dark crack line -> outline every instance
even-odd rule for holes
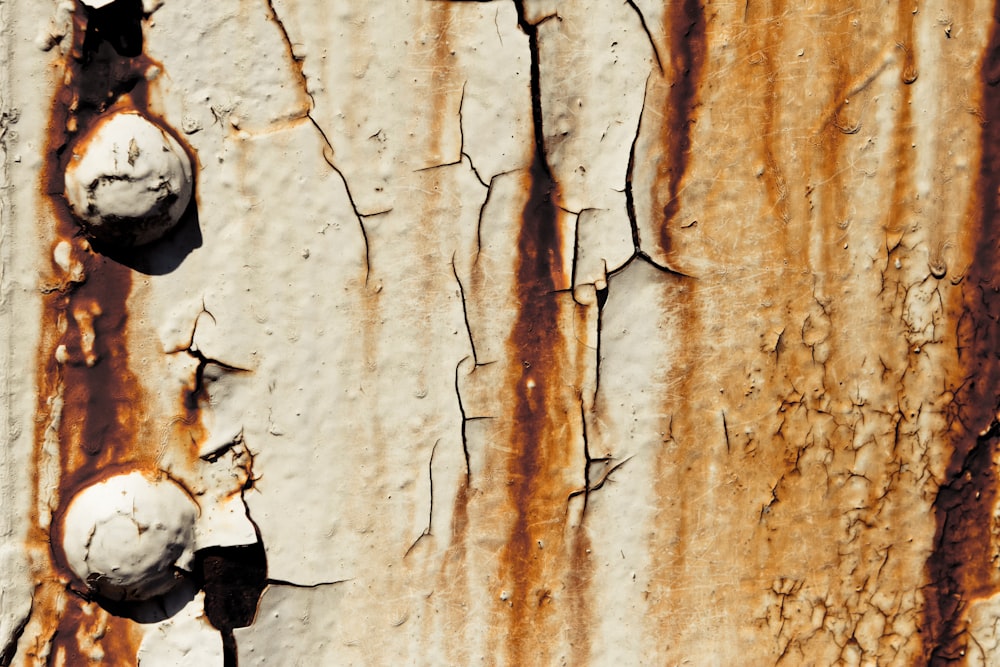
[[[579,401],[583,446],[585,459],[584,466],[584,487],[570,493],[567,498],[567,502],[578,496],[583,496],[583,506],[581,514],[581,523],[586,516],[590,494],[601,489],[610,479],[611,475],[635,456],[629,456],[605,471],[596,484],[591,481],[590,467],[595,463],[609,463],[614,459],[610,457],[593,457],[590,450],[587,424],[585,403],[581,394]]]
[[[174,354],[185,353],[198,362],[195,371],[195,385],[185,396],[185,405],[190,409],[197,409],[199,400],[204,395],[205,387],[204,372],[209,365],[215,365],[227,371],[235,373],[251,373],[250,369],[239,367],[208,356],[195,346],[195,340],[198,323],[202,315],[208,315],[214,323],[218,322],[212,313],[207,309],[203,299],[202,309],[196,317],[187,342],[184,346],[167,352],[167,354]]]
[[[302,89],[309,99],[309,109],[305,115],[321,137],[325,145],[325,149],[322,153],[324,160],[338,176],[342,182],[348,199],[359,225],[364,242],[365,284],[367,288],[371,271],[370,262],[370,251],[368,235],[363,220],[363,216],[356,203],[345,175],[339,167],[333,161],[332,157],[335,153],[332,143],[327,134],[313,115],[316,105],[315,98],[309,89],[307,76],[304,71],[304,57],[299,57],[295,55],[293,43],[285,25],[274,7],[274,0],[264,0],[272,21],[276,24],[298,73]]]
[[[469,165],[477,179],[484,187],[488,187],[486,183],[481,177],[474,165],[471,158],[465,150],[464,145],[465,141],[463,123],[463,108],[467,81],[462,85],[462,91],[459,104],[458,115],[459,121],[458,123],[460,135],[460,148],[458,157],[452,161],[420,168],[415,170],[415,173],[419,173],[462,164],[463,159],[468,159]]]
[[[529,80],[533,125],[533,132],[535,147],[535,154],[545,177],[552,183],[556,183],[547,159],[544,140],[540,66],[540,53],[538,39],[538,25],[554,16],[547,16],[535,24],[530,23],[525,16],[524,0],[513,0],[518,25],[521,30],[528,38],[528,42],[530,58],[530,75]]]
[[[635,4],[634,0],[626,0],[625,4],[631,7],[638,16],[641,25],[649,41],[657,67],[662,76],[664,71],[658,49],[646,22],[645,18],[639,7]]]
[[[215,449],[201,456],[200,459],[209,463],[216,463],[221,457],[230,452],[235,450],[241,446],[246,447],[244,439],[244,432],[242,428],[233,439],[227,442],[222,444]]]
[[[626,210],[630,225],[633,248],[633,253],[639,252],[641,247],[641,241],[634,201],[633,180],[635,165],[636,150],[641,131],[643,119],[645,115],[646,103],[648,95],[649,77],[647,77],[644,89],[642,105],[637,123],[636,131],[630,146],[629,157],[626,171],[625,188]]]
[[[434,499],[433,466],[434,456],[440,439],[433,445],[428,465],[429,487],[429,510],[427,526],[421,534],[411,545],[403,555],[404,561],[420,541],[424,538],[432,535],[432,530]]]
[[[731,448],[730,437],[726,415],[724,409],[721,413],[722,423],[724,432],[727,454],[731,454]]]
[[[482,225],[485,211],[493,193],[495,179],[512,172],[504,171],[491,177],[490,181],[487,187],[487,192],[479,211],[476,230],[476,251],[474,260],[474,264],[478,265],[478,263],[482,249]]]
[[[652,259],[641,247],[641,240],[634,200],[633,181],[636,151],[646,107],[650,77],[647,77],[644,93],[642,107],[633,139],[630,148],[625,181],[626,210],[630,225],[633,245],[633,252],[629,259],[620,266],[607,274],[609,281],[612,276],[623,271],[637,259],[645,262],[653,268],[663,273],[684,278],[696,279],[696,277],[659,263]]]
[[[361,213],[356,203],[345,175],[341,169],[335,164],[332,158],[334,151],[332,144],[327,135],[310,111],[306,116],[322,138],[326,149],[322,153],[324,160],[339,177],[344,187],[345,193],[358,223],[363,239],[364,245],[365,285],[367,288],[371,270],[369,237],[364,222],[364,218],[385,213],[381,212],[366,215]]]
[[[597,305],[596,342],[595,357],[596,355],[595,370],[595,377],[594,400],[596,405],[597,398],[600,388],[602,360],[601,350],[602,346],[604,310],[609,296],[609,284],[605,279],[605,288],[596,290]],[[604,270],[606,276],[607,274],[607,263],[604,259]]]
[[[268,578],[266,581],[269,586],[285,586],[300,589],[314,589],[322,587],[338,585],[344,583],[352,581],[352,579],[345,579],[330,581],[320,582],[313,584],[302,584],[280,579]]]
[[[459,288],[463,314],[464,321],[469,339],[474,365],[478,367],[478,358],[475,345],[472,329],[469,318],[465,290],[457,271],[455,255],[453,254],[451,265],[456,282]]]
[[[582,431],[582,438],[585,458],[584,465],[584,479],[583,508],[581,514],[581,522],[586,513],[588,507],[590,491],[590,467],[592,460],[589,443],[585,405],[582,396],[579,401]],[[571,494],[570,499],[574,496]]]
[[[612,467],[603,474],[597,483],[575,491],[571,492],[568,499],[581,495],[590,496],[588,495],[599,490],[609,481],[612,474],[627,463],[634,458],[635,455],[630,455]],[[590,460],[593,462],[610,461],[610,458],[595,458]]]
[[[469,420],[464,407],[459,386],[459,373],[462,363],[470,357],[465,357],[456,365],[455,376],[455,390],[459,409],[461,417],[461,437],[466,469],[466,484],[468,485],[471,481],[471,472],[470,455],[467,436],[467,424]]]

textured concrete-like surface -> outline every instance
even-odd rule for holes
[[[0,664],[168,664],[355,665],[992,664],[1000,662],[998,489],[1000,304],[997,295],[1000,28],[994,3],[773,2],[528,0],[116,2],[91,10],[70,2],[17,2],[0,3],[0,204],[4,446],[0,448]],[[169,476],[198,506],[192,558],[175,572],[183,585],[152,602],[117,604],[93,595],[48,544],[76,490],[132,469]],[[193,158],[194,196],[173,232],[135,250],[88,241],[63,194],[68,147],[106,113],[148,114]]]

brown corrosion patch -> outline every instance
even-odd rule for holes
[[[507,665],[554,663],[553,650],[565,629],[562,624],[573,611],[586,617],[578,582],[565,579],[563,570],[573,549],[565,537],[569,488],[567,470],[578,464],[579,400],[579,371],[570,352],[573,341],[562,333],[573,305],[567,288],[564,249],[566,214],[558,205],[559,191],[547,161],[544,140],[539,51],[537,26],[526,19],[524,2],[515,2],[519,27],[527,35],[530,54],[530,84],[534,146],[530,168],[524,173],[522,187],[525,197],[517,239],[517,255],[513,291],[518,310],[505,345],[507,362],[503,402],[509,408],[504,420],[511,425],[503,451],[509,509],[513,513],[509,535],[501,551],[498,572],[504,627],[494,629],[492,636],[502,630]],[[574,646],[574,653],[586,656],[586,651]],[[564,594],[569,605],[562,606]]]
[[[72,596],[68,600],[60,625],[53,637],[49,664],[75,666],[98,664],[113,667],[133,667],[136,663],[138,638],[134,632],[132,623],[126,619],[113,616],[94,603]]]
[[[94,251],[74,220],[62,195],[63,175],[73,142],[103,113],[116,107],[145,109],[149,60],[141,56],[122,55],[114,45],[128,54],[135,50],[130,40],[119,33],[133,34],[127,29],[111,33],[107,16],[93,25],[93,15],[101,15],[78,4],[74,22],[74,44],[66,63],[65,85],[57,92],[51,115],[42,188],[54,220],[56,242],[70,244],[69,257],[82,268],[82,280],[63,282],[43,298],[43,342],[39,362],[40,393],[37,444],[41,448],[46,424],[52,421],[48,399],[62,393],[62,406],[58,419],[59,465],[59,499],[62,504],[82,486],[129,462],[141,467],[152,465],[157,452],[138,447],[137,431],[147,415],[141,384],[128,365],[128,299],[132,281],[130,269]],[[63,271],[53,260],[51,268],[57,276]],[[108,39],[94,37],[102,31]]]
[[[994,594],[999,588],[996,565],[992,558],[991,533],[995,524],[993,514],[998,498],[997,458],[1000,429],[997,389],[1000,384],[1000,280],[1000,229],[998,191],[1000,187],[1000,6],[995,5],[988,43],[982,57],[980,73],[981,83],[980,117],[983,121],[979,170],[969,214],[973,261],[963,282],[964,312],[958,327],[958,352],[967,380],[955,396],[956,422],[953,427],[953,453],[934,505],[937,526],[934,549],[927,562],[928,584],[922,628],[924,656],[931,665],[962,661],[967,641],[964,615],[972,601]]]
[[[886,224],[888,252],[890,256],[909,225],[913,203],[908,186],[912,181],[913,132],[911,110],[912,89],[908,85],[900,86],[900,99],[893,146],[895,182],[890,203],[889,218]],[[913,40],[914,18],[912,9],[905,3],[900,3],[897,12],[897,22],[900,35],[897,44],[904,54],[900,78],[903,83],[909,84],[916,80],[916,69]]]
[[[65,589],[58,582],[74,582],[61,554],[59,524],[67,502],[84,486],[117,473],[137,469],[156,470],[157,449],[142,446],[139,435],[149,422],[148,406],[142,384],[129,365],[128,298],[132,288],[132,270],[93,249],[71,215],[63,195],[63,174],[74,144],[100,116],[114,110],[136,110],[155,118],[147,108],[148,75],[156,65],[142,53],[142,12],[140,0],[121,1],[94,11],[77,2],[73,19],[73,42],[61,66],[62,83],[54,94],[40,182],[40,210],[49,213],[42,235],[55,240],[49,249],[51,282],[43,289],[35,435],[33,513],[28,547],[34,555],[49,554],[45,562],[35,561],[35,575],[43,594],[36,595],[33,616],[43,628],[38,641],[49,642],[57,664],[134,665],[138,646],[130,621],[113,617],[106,611]],[[53,439],[57,444],[58,479],[56,489],[42,489],[42,470],[55,463],[46,448]],[[38,515],[43,492],[55,492],[54,521],[48,522]],[[86,586],[76,581],[74,587],[84,591]],[[62,265],[53,258],[58,248]]]
[[[660,144],[664,152],[658,158],[651,196],[654,212],[662,210],[663,215],[659,238],[660,249],[669,258],[671,249],[670,226],[679,209],[680,188],[686,171],[691,145],[691,126],[694,122],[693,114],[698,102],[698,90],[705,62],[707,46],[705,18],[700,0],[685,0],[669,3],[664,12],[664,30],[668,37],[669,56],[666,67],[670,77],[670,88],[667,98],[667,108],[663,111]]]
[[[562,248],[561,212],[555,204],[555,185],[543,158],[537,152],[524,184],[528,197],[523,210],[518,245],[519,258],[516,273],[516,300],[520,309],[507,343],[510,366],[504,386],[513,391],[508,466],[508,491],[515,516],[509,537],[501,556],[500,581],[509,586],[510,622],[507,640],[508,664],[521,664],[528,655],[540,656],[551,643],[543,621],[549,615],[553,592],[544,581],[548,554],[558,550],[565,513],[566,491],[555,477],[569,463],[567,437],[561,432],[571,415],[560,405],[560,391],[567,365],[563,352],[565,343],[560,324],[561,308],[556,290],[562,279]]]
[[[750,58],[751,64],[763,69],[763,106],[758,135],[762,144],[765,167],[764,179],[767,195],[767,210],[762,212],[762,218],[777,215],[781,223],[787,225],[791,217],[787,183],[780,163],[776,157],[775,139],[776,116],[778,109],[778,92],[777,85],[780,75],[779,69],[776,64],[780,49],[784,41],[784,30],[783,19],[775,16],[779,13],[774,7],[769,7],[769,18],[760,21],[754,32],[753,47],[756,51]],[[782,156],[783,163],[788,159]]]

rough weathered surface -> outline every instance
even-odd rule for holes
[[[4,446],[0,448],[0,664],[256,664],[729,665],[1000,663],[1000,495],[1000,315],[997,217],[1000,212],[1000,8],[985,0],[963,3],[517,0],[412,2],[313,0],[114,2],[101,6],[0,1],[0,283]],[[98,597],[67,566],[56,539],[68,500],[82,487],[132,470],[171,478],[198,506],[193,561],[179,564],[179,586],[153,603],[118,603]],[[137,249],[91,245],[66,201],[62,177],[75,141],[108,114],[123,111],[153,118],[192,159],[195,196],[174,231]]]

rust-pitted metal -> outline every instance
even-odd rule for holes
[[[967,208],[966,250],[972,259],[961,280],[963,310],[955,323],[956,345],[965,380],[955,393],[951,410],[953,422],[951,437],[952,452],[934,506],[937,527],[933,550],[926,565],[930,584],[921,628],[924,639],[924,658],[931,664],[956,664],[970,649],[967,612],[975,601],[989,597],[1000,590],[1000,579],[996,567],[996,510],[1000,480],[997,475],[1000,402],[996,399],[1000,377],[997,350],[1000,345],[1000,328],[997,323],[1000,303],[997,298],[1000,201],[1000,87],[1000,7],[994,5],[987,43],[979,62],[978,114],[982,130],[975,189]]]
[[[943,664],[989,658],[1000,646],[982,640],[1000,603],[997,452],[996,275],[997,12],[993,2],[900,4],[632,0],[607,6],[585,1],[370,3],[241,0],[204,7],[204,26],[192,27],[183,2],[158,9],[149,59],[130,30],[119,33],[108,15],[77,7],[77,44],[55,102],[40,209],[45,248],[35,434],[35,612],[19,646],[29,664],[94,653],[84,634],[101,634],[107,661],[130,665],[141,630],[70,591],[89,594],[59,553],[65,504],[80,488],[117,474],[166,468],[206,507],[217,497],[263,536],[261,543],[203,548],[186,577],[232,662],[296,661],[306,664],[684,664]],[[67,210],[60,180],[75,138],[101,115],[119,111],[185,119],[186,138],[202,157],[203,245],[187,259],[177,241],[196,219],[136,258],[87,240]],[[204,467],[233,484],[220,490],[199,476]]]
[[[665,116],[661,126],[660,150],[652,194],[653,227],[659,230],[657,241],[660,250],[669,265],[671,249],[670,235],[680,204],[679,200],[689,155],[692,149],[692,124],[696,122],[694,113],[698,103],[698,90],[702,83],[706,53],[706,16],[701,0],[683,0],[683,2],[671,2],[664,12],[664,32],[667,36],[668,51],[664,76],[668,79],[663,82],[668,88],[663,112]]]
[[[62,62],[63,82],[54,95],[40,183],[43,236],[52,239],[42,310],[42,343],[38,351],[38,398],[35,435],[35,495],[29,549],[35,558],[35,577],[39,587],[30,627],[36,643],[25,655],[26,665],[48,656],[58,664],[80,664],[96,660],[103,664],[134,665],[139,639],[129,620],[114,617],[95,603],[79,597],[90,594],[80,563],[67,563],[63,531],[67,503],[77,493],[119,473],[145,472],[157,476],[162,450],[150,440],[150,406],[147,391],[132,367],[128,300],[133,286],[133,269],[97,251],[83,235],[63,195],[63,175],[75,140],[112,110],[151,115],[147,103],[149,81],[159,69],[142,54],[141,9],[138,3],[120,2],[94,10],[78,4],[73,15],[72,43]]]

